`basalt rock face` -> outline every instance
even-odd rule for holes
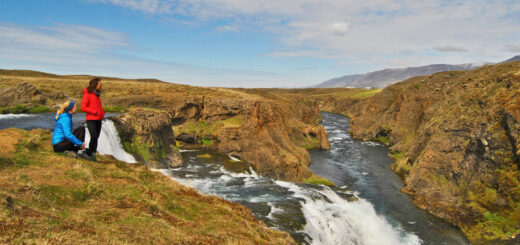
[[[388,137],[396,162],[391,166],[404,180],[406,185],[403,191],[411,194],[416,205],[459,226],[474,243],[481,243],[495,239],[504,239],[520,234],[520,173],[519,169],[520,139],[520,61],[486,67],[467,72],[445,72],[423,77],[417,77],[391,86],[367,100],[352,105],[343,112],[352,117],[351,130],[354,137],[367,140],[379,137]]]
[[[48,98],[42,94],[42,92],[32,85],[28,83],[24,82],[19,84],[15,87],[7,88],[0,91],[0,107],[13,106],[17,104],[38,105],[45,105]]]
[[[209,98],[187,98],[183,104],[178,105],[170,110],[176,139],[182,142],[184,147],[207,148],[242,159],[251,163],[259,174],[279,179],[294,181],[299,181],[312,175],[308,167],[310,163],[310,155],[304,148],[328,148],[328,142],[327,135],[322,126],[317,125],[321,118],[318,106],[308,106],[300,104],[267,100],[248,99]]]
[[[125,150],[132,154],[138,160],[142,162],[149,168],[165,168],[178,166],[182,164],[182,159],[179,152],[174,148],[175,144],[175,138],[171,126],[170,114],[165,111],[145,109],[131,109],[130,111],[122,115],[116,117],[112,119],[116,126]]]
[[[237,98],[207,97],[187,97],[181,102],[163,106],[161,110],[153,109],[134,109],[114,119],[119,131],[125,149],[151,168],[168,167],[183,164],[178,152],[178,148],[195,149],[211,149],[249,162],[259,174],[279,179],[299,182],[314,175],[308,168],[310,161],[310,156],[306,149],[317,148],[326,149],[330,147],[327,134],[323,127],[319,124],[321,117],[318,104],[308,104],[286,101],[264,100],[256,98]]]

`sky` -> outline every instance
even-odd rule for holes
[[[202,86],[243,87],[304,87],[314,85],[339,76],[364,73],[382,69],[437,64],[456,64],[482,62],[499,62],[520,54],[520,0],[449,0],[328,0],[56,0],[0,0],[0,69],[26,69],[61,74],[85,74],[126,78],[156,78],[168,82]]]

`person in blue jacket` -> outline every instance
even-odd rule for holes
[[[77,154],[79,150],[85,149],[85,145],[84,141],[85,135],[85,127],[79,127],[72,131],[73,124],[72,123],[72,114],[76,113],[77,109],[76,105],[73,100],[63,103],[55,116],[56,124],[52,137],[52,143],[54,151],[57,152],[72,151]]]

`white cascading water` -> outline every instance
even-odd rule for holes
[[[34,115],[26,114],[0,114],[0,120],[3,119],[14,119],[19,118],[30,117]]]
[[[307,223],[303,231],[311,237],[313,241],[306,241],[312,244],[332,244],[379,245],[383,244],[387,245],[418,245],[422,243],[418,236],[401,230],[397,227],[393,227],[383,216],[377,214],[372,204],[361,198],[356,201],[348,201],[338,195],[331,189],[324,186],[321,190],[299,186],[293,183],[281,181],[275,181],[276,184],[290,191],[292,196],[301,200],[302,211]],[[262,185],[265,181],[265,177],[259,176],[250,168],[251,173],[234,173],[221,168],[220,172],[224,174],[218,179],[205,178],[197,179],[187,179],[174,177],[169,174],[167,169],[154,169],[181,183],[194,188],[205,194],[219,195],[219,186],[227,186],[225,182],[231,182],[235,179],[244,178],[244,186]],[[245,198],[249,202],[273,201],[272,197],[268,195],[252,198]],[[245,197],[228,196],[221,193],[220,196],[231,201],[244,200]],[[280,212],[279,209],[270,205],[273,209],[269,215],[274,212]]]
[[[328,187],[326,187],[322,190],[304,188],[292,183],[281,181],[276,181],[277,184],[286,188],[293,192],[295,197],[303,199],[300,203],[307,223],[304,229],[312,238],[311,244],[351,244],[376,245],[421,244],[419,237],[415,235],[398,231],[397,228],[392,227],[384,217],[377,214],[372,204],[361,198],[356,201],[348,201],[342,198]]]
[[[137,162],[133,156],[126,152],[123,148],[116,128],[114,124],[111,120],[105,119],[102,123],[101,131],[100,135],[98,139],[98,143],[97,152],[102,155],[111,155],[118,160],[123,161],[129,163],[135,163]],[[87,147],[90,140],[89,130],[85,128],[86,133],[85,136],[85,140]]]

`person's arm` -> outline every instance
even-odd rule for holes
[[[83,97],[81,104],[81,111],[86,112],[92,114],[96,114],[96,110],[90,107],[89,106],[90,98],[91,97],[86,94],[84,94]]]
[[[72,132],[72,126],[71,128],[72,122],[70,117],[66,117],[61,120],[67,120],[63,123],[61,124],[64,132],[65,137],[71,142],[75,145],[80,146],[84,145],[83,144],[83,142],[78,139]]]

